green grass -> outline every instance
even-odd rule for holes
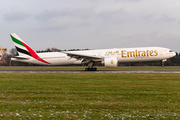
[[[0,70],[85,70],[86,67],[57,67],[59,66],[53,67],[44,66],[38,67],[33,67],[29,66],[23,67],[2,67],[4,66],[0,67]],[[168,67],[170,66],[166,67],[168,66],[164,67],[159,66],[157,67],[149,67],[151,66],[138,67],[134,66],[136,67],[97,67],[98,70],[180,70],[180,67]]]
[[[39,73],[0,73],[0,119],[123,119],[180,119],[180,74],[132,74],[100,73]]]

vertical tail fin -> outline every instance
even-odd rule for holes
[[[10,35],[16,48],[19,55],[20,56],[28,56],[32,57],[37,60],[47,64],[51,64],[45,61],[37,55],[35,51],[30,48],[21,38],[14,33],[11,33]]]
[[[28,49],[29,48],[31,52],[32,50],[32,53],[36,53],[21,39],[21,38],[14,33],[11,33],[10,35],[16,48],[19,55],[20,56],[32,56]]]

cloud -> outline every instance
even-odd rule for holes
[[[177,21],[176,18],[172,17],[171,17],[168,15],[162,14],[162,15],[159,20],[161,21],[168,22],[173,22]]]
[[[69,48],[77,47],[81,48],[83,47],[92,49],[97,48],[127,47],[146,46],[169,46],[176,49],[180,49],[180,48],[176,47],[177,43],[180,38],[179,33],[180,19],[180,15],[178,11],[180,10],[179,4],[180,2],[179,0],[165,0],[167,1],[161,0],[101,0],[64,0],[45,0],[35,0],[27,1],[19,0],[15,1],[9,0],[1,2],[0,6],[1,22],[3,28],[0,32],[1,36],[9,41],[8,36],[9,32],[15,32],[19,35],[23,37],[33,39],[38,44],[35,44],[35,49],[44,49],[51,46],[59,48]],[[34,41],[30,41],[30,44],[34,45]],[[38,42],[43,43],[39,47]],[[2,42],[2,46],[5,42]]]
[[[88,26],[92,25],[95,21],[96,16],[97,16],[92,9],[86,8],[77,8],[75,9],[59,9],[57,10],[53,9],[49,10],[45,10],[42,12],[36,14],[34,18],[35,18],[41,27],[42,29],[47,30],[64,30],[70,28],[76,28]]]
[[[59,10],[44,10],[44,11],[36,15],[35,18],[40,21],[45,21],[45,22],[50,20],[53,19],[60,17],[62,17],[66,15],[67,13],[64,12]]]
[[[21,21],[19,22],[24,21],[32,17],[32,15],[31,14],[27,12],[18,11],[14,11],[12,12],[8,12],[4,14],[4,19],[8,21],[14,22]]]

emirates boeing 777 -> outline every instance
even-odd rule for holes
[[[172,52],[171,49],[160,47],[147,47],[127,48],[121,48],[107,49],[89,50],[81,51],[51,52],[37,53],[33,50],[19,37],[14,33],[11,33],[10,35],[13,41],[19,55],[12,58],[10,59],[13,61],[25,62],[30,63],[42,65],[69,65],[78,64],[85,65],[89,66],[84,70],[91,71],[95,71],[98,69],[95,67],[95,63],[102,63],[104,66],[109,67],[117,67],[119,62],[130,62],[151,61],[157,61],[162,60],[162,62],[166,61],[166,60],[175,56],[175,52]]]

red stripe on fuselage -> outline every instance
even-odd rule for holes
[[[30,53],[32,57],[39,61],[40,61],[47,64],[52,64],[48,62],[39,57],[29,46],[22,42],[22,43]]]

